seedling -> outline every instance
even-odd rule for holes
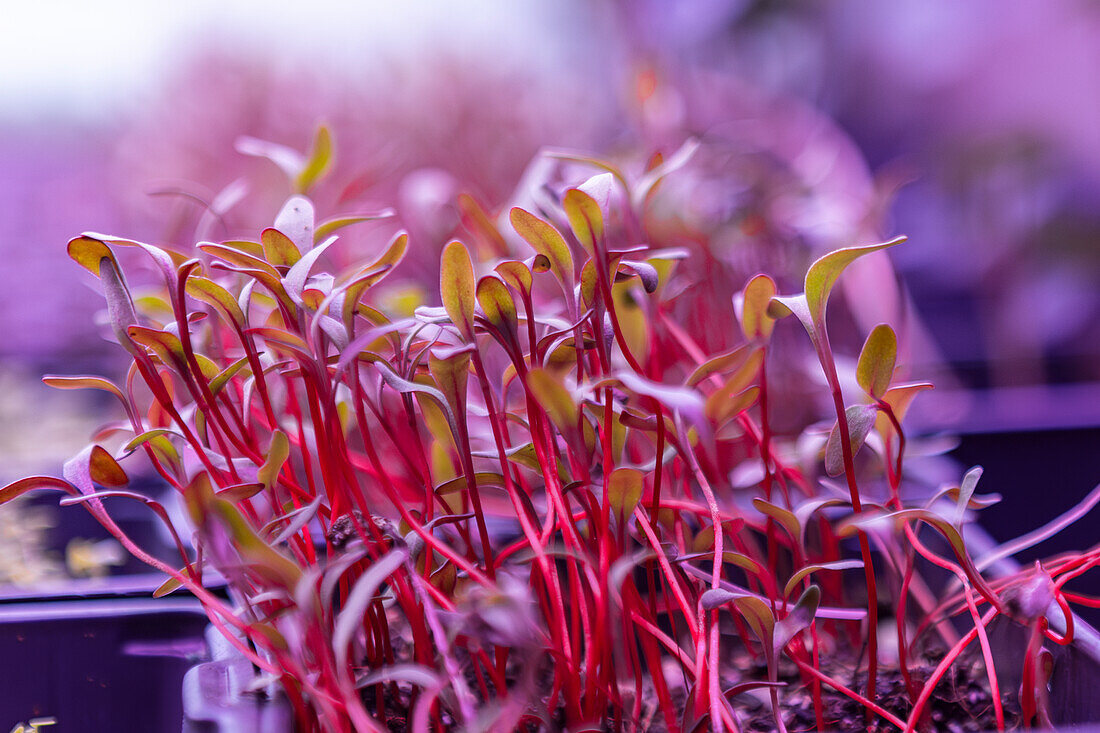
[[[288,697],[301,730],[465,730],[642,729],[658,715],[669,730],[740,730],[751,715],[752,689],[766,689],[776,729],[791,727],[785,700],[807,689],[818,730],[835,728],[826,701],[842,695],[867,712],[863,726],[929,730],[928,702],[944,676],[977,639],[1001,730],[1007,725],[985,627],[1000,614],[1029,628],[1019,720],[1046,721],[1047,643],[1073,639],[1072,604],[1098,605],[1063,585],[1100,562],[1100,549],[1057,558],[1010,578],[987,578],[963,540],[962,527],[989,498],[976,494],[977,471],[930,500],[907,501],[900,491],[908,442],[903,423],[909,404],[931,384],[898,382],[898,338],[887,324],[870,331],[854,371],[861,397],[845,396],[825,316],[834,285],[848,264],[903,241],[840,249],[813,262],[798,296],[780,296],[773,277],[757,275],[725,305],[729,319],[706,327],[739,330],[741,346],[711,355],[669,315],[688,283],[677,266],[688,252],[642,245],[658,185],[696,152],[694,143],[636,177],[602,161],[603,173],[565,188],[538,212],[519,208],[467,218],[483,235],[473,248],[456,238],[441,251],[437,305],[424,304],[409,318],[385,312],[378,289],[415,245],[400,233],[375,255],[337,273],[324,269],[342,228],[367,217],[342,217],[317,224],[307,192],[332,166],[327,132],[306,156],[288,156],[256,143],[249,150],[283,160],[295,191],[271,226],[250,239],[200,243],[186,253],[114,236],[87,233],[69,242],[69,255],[102,282],[112,332],[132,363],[120,384],[94,376],[46,377],[54,387],[104,390],[118,400],[120,417],[56,477],[27,477],[0,490],[2,503],[35,489],[57,489],[92,513],[125,548],[167,576],[158,596],[186,588],[203,603],[212,622]],[[827,382],[835,424],[809,472],[798,467],[796,434],[776,432],[770,416],[787,401],[803,399],[768,379],[781,316],[799,319]],[[171,566],[142,551],[111,518],[112,503],[141,501],[171,530],[181,559]],[[879,605],[889,604],[898,619],[897,668],[908,690],[902,702],[880,700]],[[129,488],[128,466],[142,458],[178,495],[192,526],[176,527],[163,503]],[[118,253],[140,249],[159,273],[159,293],[135,298]],[[1061,522],[1000,552],[1011,554],[1054,533],[1096,502],[1096,492]],[[929,674],[919,649],[937,637],[948,651]],[[211,570],[228,580],[229,600],[205,588]],[[865,684],[847,683],[856,669],[865,671]],[[844,477],[840,492],[822,473]],[[947,590],[931,571],[948,571]],[[1052,630],[1055,607],[1066,623]]]

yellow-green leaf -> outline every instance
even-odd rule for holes
[[[757,637],[766,648],[770,649],[773,639],[775,620],[771,610],[765,602],[753,596],[743,596],[733,600],[738,610],[748,623]]]
[[[468,341],[474,341],[475,284],[473,267],[468,250],[461,242],[452,241],[443,249],[441,265],[440,288],[442,301],[446,312],[461,334]]]
[[[257,474],[257,480],[266,488],[270,489],[276,482],[283,466],[290,453],[290,446],[288,437],[283,431],[277,430],[272,433],[268,451],[263,464]]]
[[[888,324],[878,324],[869,334],[861,351],[857,365],[856,374],[857,382],[867,394],[876,399],[882,399],[889,388],[893,375],[897,352],[897,339],[893,330]]]
[[[239,328],[243,329],[246,324],[245,315],[238,302],[224,287],[213,281],[200,276],[193,276],[187,279],[186,292],[197,300],[204,302],[215,307]]]
[[[477,285],[476,296],[486,318],[512,344],[518,344],[518,315],[516,306],[506,285],[499,279],[493,276],[485,276]]]
[[[42,378],[43,383],[56,389],[68,390],[83,389],[95,389],[105,391],[113,395],[121,401],[126,406],[128,401],[119,388],[107,379],[95,376],[67,376],[47,375]]]
[[[801,525],[795,514],[788,510],[765,500],[761,498],[754,498],[752,502],[755,508],[759,511],[772,519],[785,529],[788,534],[797,542],[801,542]]]
[[[860,560],[852,559],[817,563],[805,566],[792,575],[786,584],[784,590],[783,594],[786,598],[795,590],[801,581],[811,573],[827,570],[837,571],[847,569],[862,568],[864,563]]]
[[[87,236],[80,236],[70,241],[67,246],[67,252],[73,260],[96,276],[100,276],[100,263],[104,258],[108,259],[117,266],[117,261],[114,254],[108,246],[103,242]]]
[[[320,125],[316,131],[311,150],[305,164],[295,178],[294,184],[297,191],[301,193],[305,192],[315,183],[324,177],[331,169],[333,161],[333,145],[331,133],[326,125]]]
[[[616,468],[611,473],[608,479],[608,498],[610,507],[622,517],[630,516],[640,500],[643,492],[644,482],[644,474],[639,470],[631,468]]]
[[[279,230],[272,228],[266,228],[261,234],[261,241],[267,261],[274,266],[288,268],[297,263],[301,258],[301,253],[291,239]]]
[[[850,263],[862,256],[897,245],[905,241],[906,237],[899,237],[886,242],[870,245],[845,248],[828,253],[813,263],[806,274],[804,290],[809,311],[815,323],[823,322],[828,298],[831,290],[839,276]]]
[[[590,254],[594,254],[597,243],[601,241],[604,233],[604,225],[603,216],[598,203],[588,194],[580,189],[575,188],[567,191],[563,199],[562,204],[574,234],[578,240]]]
[[[467,487],[467,480],[464,474],[440,483],[434,490],[439,496],[464,492]],[[504,478],[500,473],[490,472],[478,472],[473,475],[478,488],[490,487],[499,488],[505,488]]]
[[[548,259],[551,271],[570,292],[573,288],[574,276],[574,265],[571,251],[560,233],[551,225],[522,208],[516,207],[510,211],[510,220],[515,231],[539,254],[544,256]]]
[[[565,435],[575,435],[578,429],[579,421],[579,409],[572,395],[566,387],[549,373],[542,369],[536,368],[529,371],[527,378],[527,384],[536,400],[545,411],[557,428]]]
[[[439,389],[446,399],[456,419],[462,419],[466,413],[466,402],[467,386],[471,356],[470,351],[460,351],[443,358],[437,357],[433,352],[429,356],[429,370]]]
[[[737,303],[740,307],[738,315],[743,332],[748,340],[768,340],[773,329],[775,320],[768,312],[768,304],[776,294],[776,284],[768,275],[758,274],[747,283]]]

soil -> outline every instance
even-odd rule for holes
[[[957,660],[935,689],[927,706],[924,730],[947,733],[977,733],[997,730],[994,707],[984,667],[978,657]],[[877,717],[869,721],[861,704],[823,684],[822,689],[823,717],[827,730],[834,733],[883,733],[897,729]],[[780,694],[784,722],[789,733],[817,730],[812,691],[804,685],[796,667],[787,660],[780,664],[778,680],[787,684]],[[767,689],[740,694],[731,700],[743,733],[770,733],[777,730]],[[877,676],[877,703],[904,721],[912,706],[900,669],[880,666]],[[385,707],[390,713],[388,728],[394,733],[405,733],[410,699],[399,691],[395,697],[393,686],[384,686]],[[866,671],[853,671],[855,665],[843,660],[822,660],[822,671],[843,682],[851,689],[862,692],[866,686]],[[653,703],[643,705],[642,720],[636,722],[633,729],[642,733],[667,733],[668,729],[655,701],[656,693],[648,688],[642,696]],[[1015,691],[1001,690],[1006,730],[1020,729],[1022,715]],[[766,679],[766,668],[743,655],[734,662],[749,679]],[[933,657],[915,665],[910,672],[918,688],[933,672],[938,660]],[[362,690],[369,709],[376,708],[375,688],[369,687]],[[682,706],[685,690],[673,687],[674,705]],[[543,663],[536,674],[548,683],[551,670]],[[564,719],[556,717],[547,731],[564,730]],[[476,681],[467,667],[468,685],[476,690]],[[454,729],[456,721],[448,717],[444,729]],[[604,730],[614,730],[610,716]],[[517,669],[510,669],[513,684]],[[697,730],[709,730],[705,723]],[[692,730],[689,722],[684,730]]]
[[[975,733],[997,729],[994,707],[984,669],[978,664],[954,665],[937,686],[926,709],[929,730],[957,733]],[[868,724],[863,706],[848,697],[823,686],[823,716],[828,730],[843,733],[894,731],[895,727],[877,718]],[[876,682],[879,705],[905,721],[911,707],[904,680],[898,669],[879,669]],[[790,732],[817,730],[811,692],[803,687],[786,693],[782,698],[785,724]],[[743,731],[747,733],[768,733],[777,730],[769,702],[743,694],[738,699]],[[1002,699],[1006,730],[1020,728],[1021,712],[1014,694],[1003,694]],[[850,687],[858,691],[866,687],[866,674],[839,676],[835,670],[830,674],[851,682]],[[915,668],[911,674],[918,685],[932,673],[934,667],[929,665]]]

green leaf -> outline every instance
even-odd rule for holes
[[[823,323],[828,299],[831,289],[842,272],[850,263],[863,256],[904,242],[906,237],[899,237],[887,242],[870,245],[844,248],[826,254],[811,265],[805,277],[805,294],[809,313],[815,323]]]
[[[753,349],[751,345],[745,344],[733,350],[711,358],[696,368],[685,382],[685,386],[694,386],[714,374],[721,373],[731,370],[739,369],[751,355]]]
[[[209,383],[209,388],[213,396],[216,396],[232,378],[248,365],[248,357],[242,357],[218,373]]]
[[[770,652],[774,649],[773,644],[775,624],[775,620],[771,610],[765,602],[758,598],[751,596],[744,596],[734,599],[735,605],[766,649]],[[769,654],[769,665],[771,660],[772,654]]]
[[[408,233],[402,232],[394,237],[383,254],[370,265],[358,271],[345,286],[345,291],[341,315],[346,328],[351,332],[355,315],[363,294],[389,274],[403,259],[407,251],[408,241]]]
[[[768,313],[768,304],[776,294],[776,284],[768,275],[758,274],[747,283],[743,292],[735,303],[744,336],[751,341],[759,340],[766,341],[773,331],[775,318]]]
[[[231,243],[227,242],[222,244],[208,243],[199,243],[199,249],[212,256],[234,265],[262,272],[277,280],[281,277],[279,271],[263,258],[262,249],[258,255],[230,245],[244,243]]]
[[[571,294],[574,282],[574,265],[571,251],[560,233],[552,226],[538,217],[516,206],[510,213],[510,220],[515,231],[539,254],[548,259],[551,271]]]
[[[153,591],[152,598],[161,598],[171,593],[181,587],[182,583],[174,577],[169,577],[163,584]],[[194,579],[188,568],[185,567],[180,570],[181,575],[189,578]]]
[[[132,342],[148,348],[152,351],[165,366],[173,367],[181,374],[189,371],[185,353],[178,337],[173,333],[140,326],[130,326],[127,330],[127,335]]]
[[[461,334],[468,341],[474,341],[475,284],[473,267],[468,250],[461,242],[452,241],[444,249],[442,255],[440,283],[441,298],[446,312]]]
[[[156,428],[144,432],[136,436],[127,443],[123,449],[124,454],[128,454],[145,443],[161,436],[173,436],[179,438],[183,437],[177,432],[167,428]]]
[[[795,514],[788,510],[758,497],[752,500],[754,507],[759,511],[772,519],[785,529],[792,539],[797,542],[801,542],[801,524]]]
[[[529,442],[506,450],[505,455],[508,460],[532,470],[537,474],[541,474],[543,468],[533,444]],[[559,480],[564,484],[570,480],[570,476],[563,463],[558,459],[556,467]],[[495,457],[497,453],[493,452],[485,457]]]
[[[897,338],[892,328],[886,324],[879,324],[872,329],[865,342],[860,354],[856,370],[857,382],[866,393],[877,400],[883,398],[889,388],[893,375],[897,353]]]
[[[442,482],[433,489],[440,496],[465,492],[468,484],[466,475],[460,475],[452,479]],[[505,481],[502,474],[494,472],[478,472],[474,474],[475,484],[480,488],[490,487],[497,488],[505,488]]]
[[[296,191],[304,193],[331,170],[333,162],[333,145],[331,133],[326,125],[320,125],[316,131],[310,152],[305,164],[295,178],[294,183]]]
[[[872,405],[854,405],[846,409],[845,413],[850,438],[852,457],[857,454],[875,423],[877,408]],[[825,465],[827,473],[831,476],[841,475],[844,471],[843,448],[838,421],[830,432],[825,451]]]
[[[847,569],[862,568],[864,563],[860,560],[856,560],[852,559],[817,563],[805,566],[792,575],[786,584],[783,593],[784,597],[789,596],[804,578],[812,573],[827,570],[832,570],[837,571]]]
[[[644,481],[644,475],[641,471],[631,468],[616,468],[610,473],[608,487],[608,498],[610,506],[620,517],[629,517],[639,502],[643,493]]]
[[[815,585],[810,585],[802,594],[794,606],[784,618],[776,623],[772,644],[773,656],[779,653],[794,636],[806,628],[813,622],[821,597],[820,589]]]

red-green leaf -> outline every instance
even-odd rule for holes
[[[268,488],[264,483],[244,483],[231,486],[216,492],[215,496],[220,499],[236,504],[251,498],[264,491]]]
[[[440,496],[465,492],[467,488],[467,479],[465,475],[460,475],[452,479],[443,482],[436,486],[434,490]],[[490,472],[476,472],[474,476],[476,485],[480,488],[492,487],[497,488],[506,488],[504,478],[500,473]]]
[[[60,490],[70,494],[75,494],[76,490],[70,483],[59,478],[44,476],[32,476],[9,484],[0,489],[0,506],[28,492],[40,489],[51,489]]]

